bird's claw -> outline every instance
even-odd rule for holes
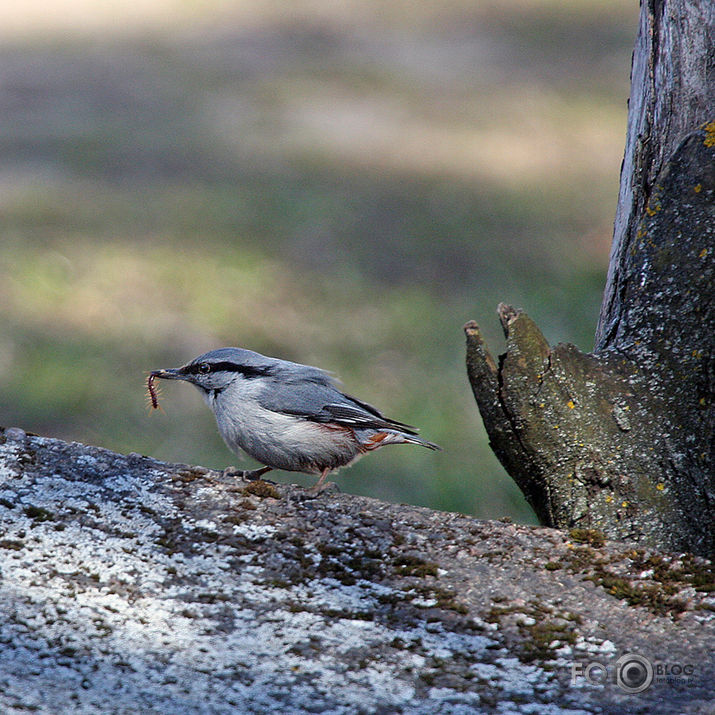
[[[262,479],[262,475],[266,473],[267,469],[263,468],[260,468],[252,470],[240,470],[233,466],[226,467],[222,473],[224,477],[237,477],[245,481],[256,481]],[[270,480],[265,480],[267,483],[276,484]]]
[[[334,482],[325,482],[305,489],[305,499],[313,499],[325,493],[332,494],[341,493],[339,486]]]

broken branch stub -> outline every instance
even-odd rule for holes
[[[651,480],[656,435],[648,412],[649,406],[638,401],[648,390],[633,389],[639,378],[627,360],[583,354],[574,345],[560,344],[551,350],[531,319],[524,312],[518,312],[507,328],[507,352],[500,358],[498,371],[491,384],[498,388],[490,393],[488,382],[473,382],[483,371],[486,351],[473,348],[481,340],[476,323],[466,325],[469,378],[493,448],[506,470],[514,478],[543,524],[560,528],[582,527],[600,530],[611,537],[654,543],[669,542],[670,529],[664,529],[663,519],[670,523],[679,519],[660,483]]]
[[[494,451],[544,524],[561,528],[586,527],[600,530],[612,538],[626,539],[666,549],[691,551],[706,555],[713,553],[713,477],[711,472],[713,436],[711,343],[715,328],[712,300],[713,236],[715,193],[715,124],[706,125],[685,140],[660,175],[637,232],[637,241],[627,253],[622,268],[620,322],[614,326],[613,339],[588,355],[569,343],[550,347],[534,322],[524,312],[501,304],[497,310],[506,336],[506,352],[496,361],[491,357],[475,322],[466,324],[468,377]]]

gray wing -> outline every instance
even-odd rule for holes
[[[257,398],[260,405],[266,409],[276,412],[292,415],[316,422],[325,423],[334,423],[354,428],[390,429],[411,434],[418,434],[413,427],[386,417],[375,408],[368,404],[341,392],[325,379],[319,382],[307,381],[281,382],[271,381],[270,388],[262,392]]]

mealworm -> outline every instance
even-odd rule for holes
[[[156,409],[159,407],[157,390],[154,384],[154,380],[156,379],[156,374],[150,373],[147,379],[147,388],[151,402],[152,409]]]

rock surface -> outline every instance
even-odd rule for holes
[[[81,713],[535,713],[708,713],[712,697],[714,629],[711,570],[708,562],[688,555],[662,554],[604,540],[599,532],[578,529],[570,533],[495,522],[331,492],[315,496],[300,487],[238,480],[213,471],[34,436],[16,428],[0,430],[0,712]],[[653,669],[653,683],[641,693],[627,693],[615,680],[617,658],[629,653],[645,657]],[[597,661],[607,670],[590,669],[591,681],[577,675]]]

